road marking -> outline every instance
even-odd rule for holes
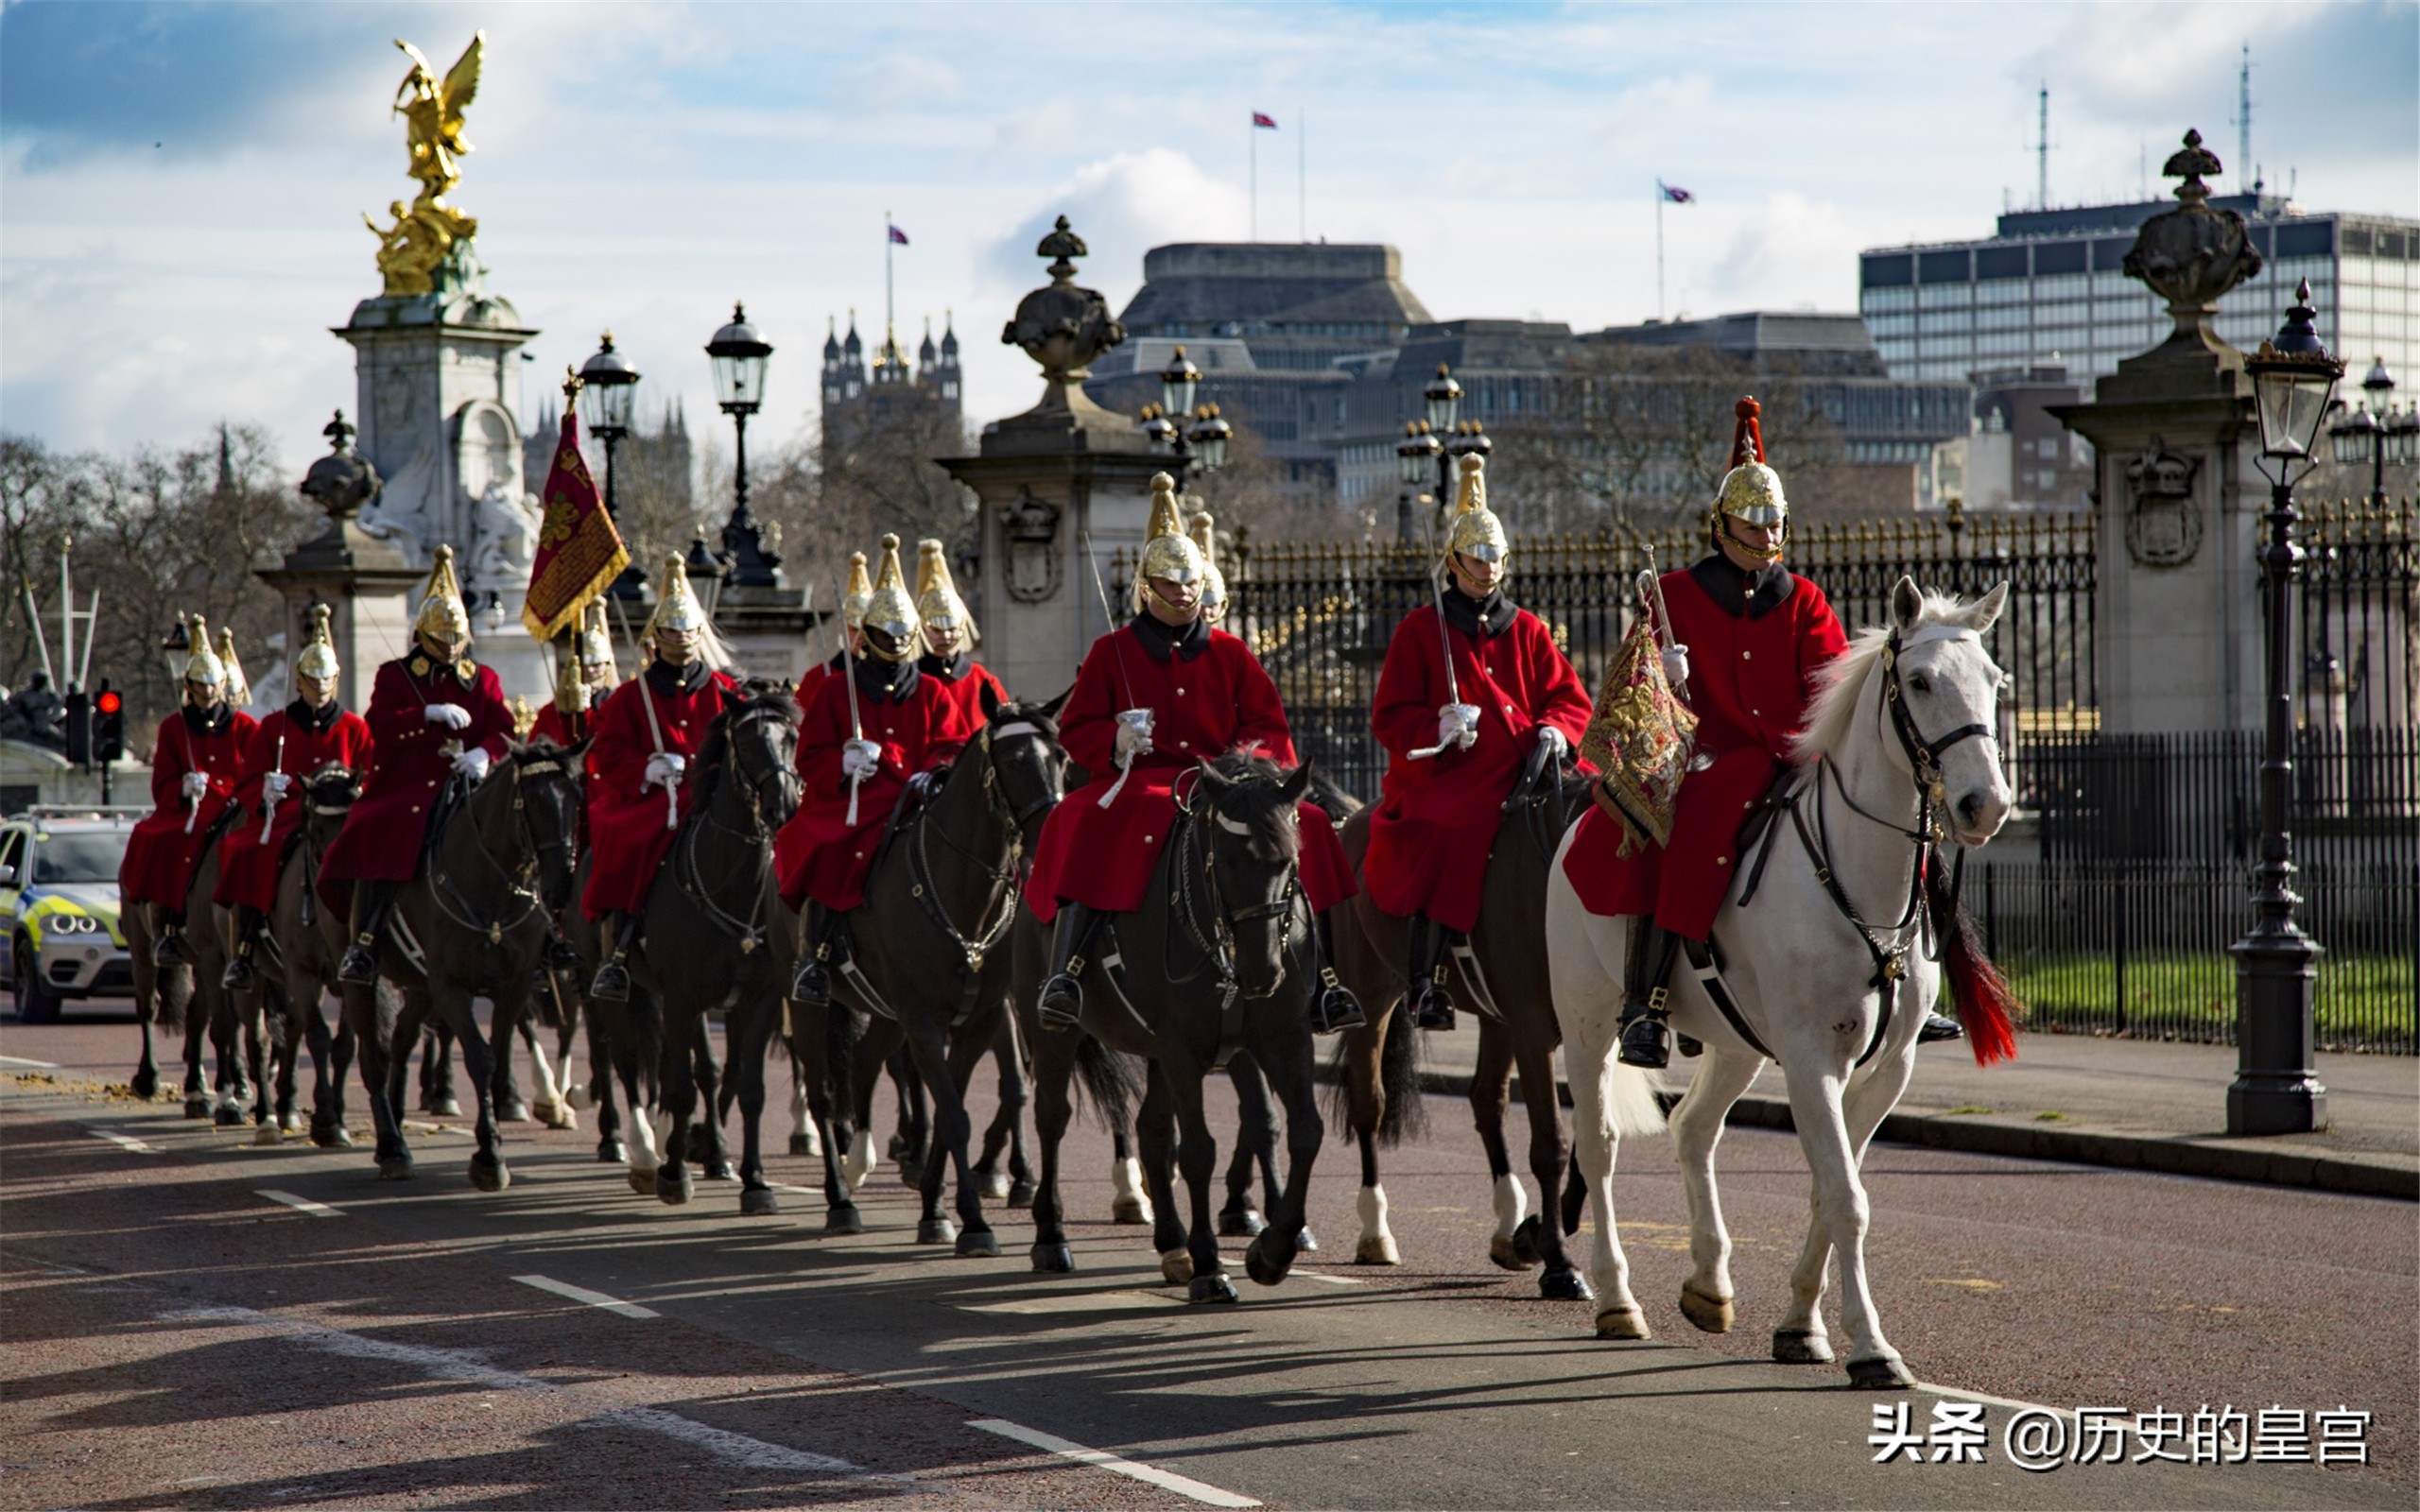
[[[337,1218],[344,1215],[337,1209],[290,1193],[272,1189],[256,1189],[257,1195],[286,1206],[317,1218]]]
[[[535,1274],[512,1277],[518,1282],[629,1317],[644,1319],[660,1317],[659,1313],[640,1305],[624,1301],[607,1295]]]
[[[1306,1280],[1333,1285],[1349,1286],[1365,1286],[1372,1283],[1368,1279],[1357,1277],[1328,1273],[1305,1267],[1297,1266],[1291,1274]]]
[[[966,1426],[1007,1437],[1080,1463],[1095,1466],[1211,1505],[1229,1508],[1261,1507],[1262,1503],[1175,1473],[1079,1444],[1000,1418],[971,1419]]]
[[[2011,1399],[1932,1383],[1918,1382],[1914,1389],[1944,1396],[1959,1398],[2014,1410],[2037,1412],[2071,1418],[2076,1415],[2073,1408],[2057,1408],[2015,1399]]]
[[[4,1056],[0,1056],[0,1065],[11,1066],[38,1070],[60,1070],[58,1063]]]
[[[960,1310],[977,1314],[1006,1315],[1032,1315],[1101,1311],[1171,1309],[1186,1305],[1173,1298],[1150,1292],[1121,1291],[1117,1292],[1061,1292],[1002,1302],[957,1304]]]
[[[114,1144],[130,1153],[143,1154],[161,1153],[157,1148],[142,1141],[111,1130],[90,1126],[87,1131],[95,1137]]]

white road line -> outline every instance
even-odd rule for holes
[[[659,1313],[640,1305],[624,1301],[607,1295],[536,1274],[528,1274],[511,1278],[518,1282],[629,1317],[644,1319],[660,1317]]]
[[[1968,1400],[2015,1410],[2038,1412],[2071,1418],[2075,1416],[2075,1409],[2052,1407],[2037,1403],[1981,1393],[1939,1383],[1919,1382],[1914,1389],[1944,1396]]]
[[[88,1132],[97,1138],[108,1142],[130,1153],[145,1154],[161,1153],[157,1148],[142,1141],[111,1130],[95,1127],[88,1127]]]
[[[337,1218],[344,1215],[337,1209],[285,1191],[270,1189],[255,1189],[257,1195],[286,1206],[317,1218]]]
[[[1095,1466],[1211,1505],[1229,1508],[1261,1507],[1261,1503],[1175,1473],[1079,1444],[1000,1418],[971,1419],[966,1426],[1007,1437],[1080,1463]]]
[[[11,1066],[36,1070],[55,1070],[60,1069],[57,1063],[5,1056],[0,1056],[0,1066]]]
[[[980,1314],[1030,1315],[1129,1310],[1171,1310],[1184,1308],[1185,1302],[1161,1294],[1140,1291],[1114,1291],[1110,1292],[1056,1292],[996,1302],[957,1304],[959,1310]]]

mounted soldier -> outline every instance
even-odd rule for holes
[[[379,760],[329,852],[320,877],[323,891],[351,884],[351,944],[339,965],[339,981],[358,986],[375,985],[378,942],[400,885],[420,874],[431,818],[449,781],[458,774],[475,786],[506,752],[516,724],[494,670],[470,660],[471,625],[448,545],[441,544],[413,626],[414,644],[408,653],[379,667],[365,717]]]
[[[606,621],[602,599],[592,601],[583,611],[579,629],[567,640],[558,666],[555,696],[536,715],[529,737],[570,748],[595,737],[597,716],[619,683],[618,671]]]
[[[195,868],[236,787],[246,746],[256,726],[253,718],[232,706],[230,667],[213,649],[205,621],[198,613],[187,620],[190,650],[182,677],[182,706],[161,723],[151,764],[155,811],[135,825],[121,866],[121,893],[126,902],[151,905],[158,911],[152,961],[161,967],[185,962],[182,939],[187,893]]]
[[[1177,781],[1201,763],[1236,751],[1254,750],[1285,768],[1299,765],[1277,690],[1243,641],[1212,626],[1202,612],[1208,563],[1179,516],[1171,476],[1155,474],[1150,525],[1132,592],[1132,619],[1093,643],[1061,714],[1063,744],[1092,781],[1059,804],[1045,825],[1025,897],[1037,919],[1053,927],[1050,971],[1036,1005],[1045,1027],[1071,1028],[1080,1017],[1085,953],[1100,918],[1136,909],[1178,817]],[[1327,1033],[1364,1022],[1359,1005],[1335,977],[1330,909],[1357,890],[1325,811],[1300,803],[1300,883],[1313,918],[1321,988],[1313,997],[1316,1028]]]
[[[1433,603],[1406,615],[1392,638],[1374,697],[1373,730],[1391,757],[1361,876],[1371,901],[1381,912],[1409,919],[1409,1005],[1420,1028],[1451,1028],[1456,1018],[1445,992],[1448,952],[1463,945],[1479,914],[1487,866],[1507,798],[1538,747],[1559,760],[1578,745],[1592,710],[1589,695],[1546,625],[1505,596],[1510,546],[1500,522],[1487,507],[1483,457],[1463,457],[1456,511],[1438,572],[1447,579]]]
[[[828,659],[808,667],[801,676],[792,693],[802,713],[811,707],[821,683],[863,651],[862,623],[873,593],[865,552],[851,552],[847,585],[840,605],[843,647]]]
[[[608,1002],[627,1002],[631,988],[626,960],[637,939],[636,919],[693,799],[684,778],[711,726],[737,692],[736,682],[719,668],[725,659],[703,606],[691,589],[682,556],[666,557],[658,585],[658,605],[642,631],[648,661],[641,674],[614,691],[597,715],[590,755],[596,776],[587,794],[588,840],[594,856],[581,906],[590,919],[607,920],[611,951],[591,983],[590,996]]]
[[[862,903],[865,884],[901,795],[910,781],[953,759],[981,727],[982,713],[970,714],[943,684],[919,669],[924,640],[915,603],[906,588],[895,534],[881,541],[884,558],[858,624],[862,645],[846,673],[835,671],[821,679],[802,717],[796,765],[805,784],[804,799],[777,840],[776,858],[782,902],[809,916],[789,997],[813,1008],[830,1004],[832,972],[845,962],[849,945],[845,916]]]
[[[252,800],[251,810],[230,829],[221,845],[220,876],[213,900],[233,910],[235,945],[224,973],[224,986],[240,991],[257,979],[253,956],[275,902],[284,857],[302,832],[304,802],[287,800],[299,782],[333,765],[358,776],[371,768],[374,747],[369,725],[360,715],[343,709],[337,699],[340,664],[330,636],[330,609],[323,604],[311,607],[311,638],[294,662],[295,699],[259,723],[251,735],[234,792]]]
[[[919,582],[916,605],[925,648],[917,662],[920,671],[939,683],[946,695],[960,706],[966,727],[971,730],[984,723],[983,700],[986,690],[996,704],[1010,701],[1007,690],[990,670],[973,660],[970,652],[980,637],[968,609],[956,589],[941,540],[919,541]]]

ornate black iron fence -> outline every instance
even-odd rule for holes
[[[2304,544],[2299,636],[2304,685],[2301,717],[2307,726],[2323,730],[2411,729],[2420,725],[2420,507],[2409,499],[2344,501],[2308,507],[2300,538]]]

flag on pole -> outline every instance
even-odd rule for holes
[[[890,244],[904,246],[910,245],[908,235],[894,224],[887,224],[888,239]]]
[[[1254,111],[1252,115],[1252,123],[1254,129],[1278,129],[1278,123],[1272,116]]]
[[[544,643],[576,623],[586,605],[601,594],[630,564],[630,555],[604,504],[579,448],[577,411],[567,403],[562,418],[560,438],[546,481],[541,532],[523,610],[524,624],[533,639]]]
[[[1692,192],[1685,188],[1664,183],[1659,180],[1658,186],[1664,199],[1676,204],[1686,204],[1695,202],[1695,197]]]

